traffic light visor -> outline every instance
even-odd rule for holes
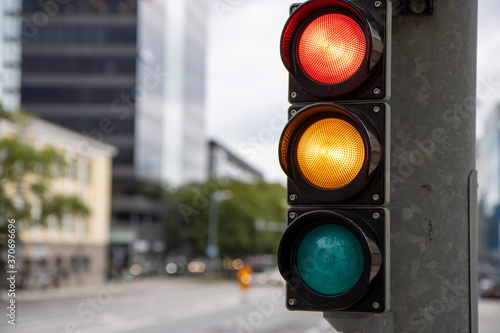
[[[321,294],[333,296],[344,293],[351,289],[360,279],[364,270],[365,266],[364,254],[363,249],[357,237],[350,231],[346,228],[335,224],[324,224],[313,229],[307,233],[301,241],[297,251],[297,266],[299,274],[302,279],[308,287]]]
[[[346,80],[358,71],[361,66],[366,55],[366,38],[363,30],[357,22],[352,18],[346,15],[338,13],[333,13],[320,16],[312,21],[304,30],[300,37],[298,47],[298,57],[302,67],[308,76],[314,80],[326,84],[336,84]]]

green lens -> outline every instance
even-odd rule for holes
[[[363,250],[359,241],[353,233],[344,227],[333,224],[324,224],[309,231],[301,241],[298,248],[297,257],[298,272],[303,280],[310,288],[319,293],[332,296],[341,294],[351,289],[359,280],[364,269],[365,264]]]

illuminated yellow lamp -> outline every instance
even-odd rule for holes
[[[343,119],[335,118],[324,118],[314,123],[305,130],[299,140],[297,148],[297,162],[300,170],[304,177],[312,184],[318,187],[326,189],[338,189],[348,184],[356,178],[362,168],[365,158],[365,143],[359,131],[351,124]]]

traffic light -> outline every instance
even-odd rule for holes
[[[348,1],[338,0],[311,0],[299,5],[291,5],[292,12],[284,28],[281,39],[281,55],[283,63],[290,74],[289,85],[289,102],[296,103],[324,100],[381,100],[389,97],[389,78],[386,74],[388,67],[388,25],[390,5],[389,1],[357,0]]]
[[[287,283],[287,309],[292,310],[322,311],[383,312],[389,310],[389,211],[383,206],[389,201],[389,107],[385,102],[390,96],[389,56],[390,6],[389,1],[345,0],[312,0],[292,5],[280,42],[282,60],[289,73],[289,100],[292,104],[288,112],[288,121],[281,135],[279,146],[279,158],[282,169],[288,177],[287,192],[288,202],[291,207],[288,212],[287,227],[280,242],[278,253],[279,270]]]
[[[282,133],[279,146],[280,165],[288,177],[288,200],[290,205],[315,204],[339,204],[348,202],[372,205],[385,203],[388,177],[384,177],[387,137],[387,107],[386,103],[340,104],[322,102],[304,106],[294,113],[295,106],[291,107],[289,120]]]
[[[383,240],[388,238],[387,211],[382,208],[323,208],[314,209],[299,207],[289,209],[288,226],[281,239],[278,256],[279,269],[287,284],[287,309],[292,310],[323,311],[342,310],[361,312],[383,312],[389,308],[388,289],[387,259],[388,248]]]

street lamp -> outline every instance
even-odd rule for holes
[[[228,200],[232,198],[232,192],[228,190],[222,191],[216,191],[210,196],[209,217],[208,240],[206,251],[205,251],[207,256],[210,260],[209,271],[216,272],[217,264],[215,259],[219,256],[218,241],[218,236],[219,214],[219,204],[221,201]]]

